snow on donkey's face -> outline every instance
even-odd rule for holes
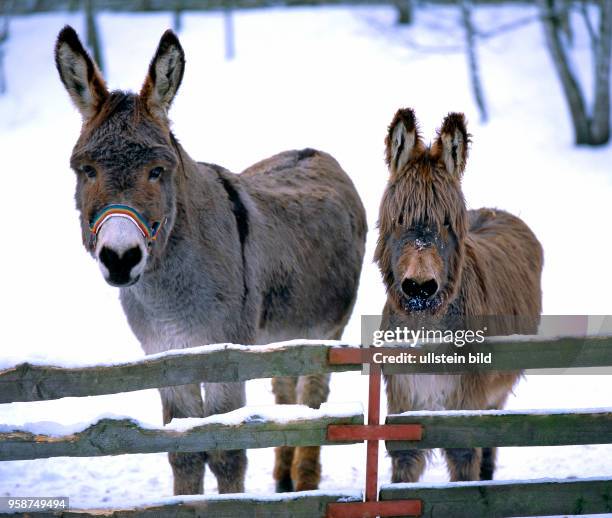
[[[175,206],[175,177],[181,158],[177,143],[169,129],[168,110],[182,79],[185,61],[183,51],[176,36],[169,30],[163,35],[139,95],[120,91],[109,92],[96,65],[84,49],[74,29],[67,25],[59,34],[55,49],[55,58],[60,77],[74,104],[82,115],[83,126],[70,160],[71,166],[77,175],[76,204],[80,214],[84,245],[96,259],[107,282],[115,286],[128,286],[137,282],[142,274],[160,255],[174,222]]]
[[[467,232],[467,214],[460,182],[465,166],[469,139],[463,114],[451,113],[445,119],[432,146],[424,145],[419,134],[417,121],[412,110],[402,109],[397,112],[389,127],[386,139],[386,159],[391,175],[380,206],[379,223],[379,235],[376,251],[376,259],[382,272],[390,299],[396,310],[409,313],[420,311],[440,312],[456,296],[464,254],[463,240]]]

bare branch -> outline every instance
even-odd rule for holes
[[[479,111],[481,121],[485,123],[488,119],[488,115],[480,74],[480,69],[476,49],[476,32],[473,24],[472,15],[472,5],[471,0],[460,0],[460,5],[463,25],[465,32],[466,52],[468,60],[468,64],[471,84],[475,101]]]
[[[598,44],[598,37],[592,24],[588,11],[588,0],[581,0],[580,5],[580,11],[582,15],[591,43],[592,49],[595,49]]]

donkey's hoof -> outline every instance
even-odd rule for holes
[[[292,479],[289,477],[287,477],[276,481],[276,492],[278,493],[293,492],[294,490]]]

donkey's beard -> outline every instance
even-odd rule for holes
[[[416,297],[407,298],[409,297],[402,296],[401,301],[402,309],[408,313],[421,312],[428,311],[435,314],[442,304],[442,299],[436,295],[430,298]]]

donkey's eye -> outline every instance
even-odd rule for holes
[[[97,173],[94,167],[90,165],[84,165],[80,167],[80,171],[88,177],[88,178],[93,179],[97,176]]]
[[[164,168],[160,166],[154,168],[149,171],[149,180],[153,181],[159,179],[163,172],[164,172]]]

